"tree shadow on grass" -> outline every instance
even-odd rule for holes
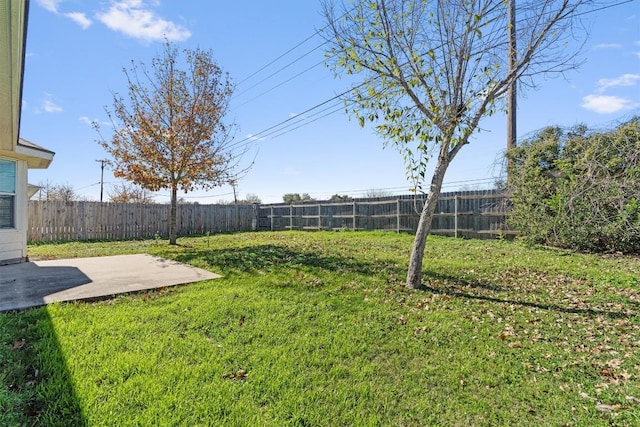
[[[82,413],[68,367],[46,306],[18,312],[0,313],[0,425],[84,426],[88,425]]]
[[[396,262],[388,260],[365,261],[351,256],[327,256],[311,251],[299,251],[283,246],[267,244],[255,246],[208,250],[204,249],[188,253],[177,254],[173,257],[176,261],[207,266],[214,270],[222,270],[223,274],[244,273],[287,269],[318,269],[338,274],[355,274],[367,276],[401,277],[406,273]],[[443,284],[439,286],[423,284],[422,290],[451,297],[485,301],[515,305],[565,313],[592,316],[603,316],[613,319],[626,319],[632,317],[633,310],[623,311],[614,311],[591,307],[564,306],[553,302],[536,302],[516,297],[520,295],[526,298],[526,294],[516,294],[507,284],[486,282],[478,280],[470,280],[457,276],[445,274],[434,271],[425,270],[422,275],[429,282]]]
[[[226,274],[237,272],[247,273],[287,268],[302,268],[326,270],[336,273],[350,273],[370,276],[384,274],[397,274],[398,270],[397,264],[391,261],[379,260],[372,262],[360,260],[354,257],[346,256],[327,256],[311,251],[299,251],[276,245],[260,245],[247,247],[209,250],[203,250],[195,252],[179,254],[173,257],[176,261],[195,264],[200,264],[204,263],[214,269],[220,269]]]
[[[627,319],[632,317],[632,313],[636,310],[624,311],[612,311],[595,308],[569,307],[551,303],[543,303],[528,301],[523,299],[498,296],[498,293],[505,293],[510,296],[516,295],[506,287],[489,283],[484,283],[477,281],[471,281],[452,276],[431,271],[423,271],[423,277],[431,279],[435,282],[447,283],[447,286],[437,287],[422,283],[421,290],[441,295],[446,295],[451,297],[493,302],[535,308],[544,310],[570,314],[577,314],[589,316],[603,316],[612,319]],[[488,291],[497,295],[476,294],[468,291],[475,290]]]

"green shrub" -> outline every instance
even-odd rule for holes
[[[611,252],[640,253],[640,118],[636,117],[612,129],[602,132],[590,132],[584,125],[565,131],[557,127],[544,129],[508,153],[510,161],[508,186],[513,207],[509,217],[510,225],[520,231],[528,242],[594,252]]]

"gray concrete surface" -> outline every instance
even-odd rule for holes
[[[35,307],[58,301],[84,300],[111,296],[118,294],[177,285],[221,277],[208,271],[174,261],[143,254],[101,257],[40,261],[0,266],[0,312]]]

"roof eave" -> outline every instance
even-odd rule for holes
[[[35,169],[44,169],[48,168],[52,161],[55,154],[51,151],[39,148],[25,146],[20,144],[18,144],[15,151],[16,157],[21,159],[26,160],[28,168]]]

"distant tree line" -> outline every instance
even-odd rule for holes
[[[140,186],[132,183],[124,182],[122,183],[116,184],[108,191],[109,201],[115,203],[140,203],[145,204],[154,203],[151,192]]]
[[[315,201],[315,199],[311,197],[308,193],[304,193],[301,195],[298,193],[288,193],[283,196],[283,202],[289,204],[302,202]]]
[[[316,199],[311,197],[308,193],[302,193],[302,195],[298,193],[288,193],[283,196],[283,202],[288,204],[305,202],[316,201]],[[382,189],[371,189],[366,191],[365,196],[367,198],[377,198],[388,197],[394,194],[390,192]],[[337,193],[333,195],[327,200],[332,201],[351,200],[352,196]]]
[[[71,184],[53,184],[48,181],[38,183],[39,189],[32,198],[33,200],[44,201],[56,201],[71,202],[80,200],[81,196],[77,192]]]

